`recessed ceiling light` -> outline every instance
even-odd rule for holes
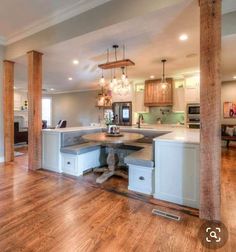
[[[15,89],[16,89],[15,85],[14,88]]]
[[[236,76],[233,76],[233,79],[236,79]]]
[[[74,79],[71,77],[69,77],[68,80],[70,80],[70,81]]]
[[[154,79],[155,77],[156,76],[152,75],[151,74],[150,79]]]
[[[55,89],[54,88],[50,88],[50,91],[54,91]]]
[[[76,65],[80,64],[79,63],[79,61],[75,59],[74,61],[73,59],[73,64]]]
[[[183,34],[179,36],[179,40],[182,41],[186,41],[188,39],[188,35],[187,34]]]

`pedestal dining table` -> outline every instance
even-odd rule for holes
[[[114,136],[109,135],[105,132],[100,132],[98,133],[87,134],[83,136],[82,136],[84,140],[99,142],[103,145],[107,147],[108,147],[108,152],[107,161],[108,167],[106,168],[97,168],[92,171],[97,172],[103,172],[103,174],[96,179],[97,184],[98,183],[102,183],[112,176],[116,175],[127,179],[128,177],[127,173],[123,170],[119,169],[120,168],[116,166],[119,162],[119,158],[115,150],[124,144],[128,142],[130,142],[135,141],[144,137],[143,134],[122,132],[119,136],[113,135]]]

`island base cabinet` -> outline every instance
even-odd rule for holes
[[[82,173],[92,168],[96,168],[101,166],[105,164],[104,163],[102,155],[104,155],[104,151],[100,150],[95,150],[85,153],[76,155],[74,154],[70,154],[62,153],[62,172],[71,175],[76,176],[80,176],[84,174]]]
[[[141,193],[151,195],[153,194],[154,182],[153,170],[155,170],[151,167],[146,167],[128,164],[129,168],[128,184],[129,182],[128,189],[130,190]]]
[[[187,206],[195,208],[199,208],[199,168],[200,164],[199,151],[199,144],[190,144],[186,143],[161,141],[155,141],[155,189],[154,198]]]

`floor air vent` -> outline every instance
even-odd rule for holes
[[[153,214],[167,218],[177,221],[180,221],[180,216],[175,215],[164,211],[156,210],[158,209],[153,209],[152,212]]]

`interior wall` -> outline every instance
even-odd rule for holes
[[[3,75],[3,63],[5,51],[5,49],[4,47],[0,45],[0,123],[1,121],[0,126],[0,162],[4,162],[4,143],[3,126],[3,105],[2,107],[3,101],[2,93]]]
[[[234,82],[226,82],[222,83],[221,98],[221,119],[223,124],[235,124],[236,126],[236,118],[234,119],[232,119],[224,118],[223,111],[223,106],[224,102],[235,102],[236,104],[236,81],[232,81]]]
[[[83,126],[87,126],[91,123],[99,123],[99,116],[101,116],[101,112],[96,106],[96,98],[98,94],[98,91],[87,91],[85,92],[78,92],[70,93],[56,94],[52,95],[52,120],[53,126],[57,125],[58,121],[62,119],[67,120],[67,126],[70,127]]]

